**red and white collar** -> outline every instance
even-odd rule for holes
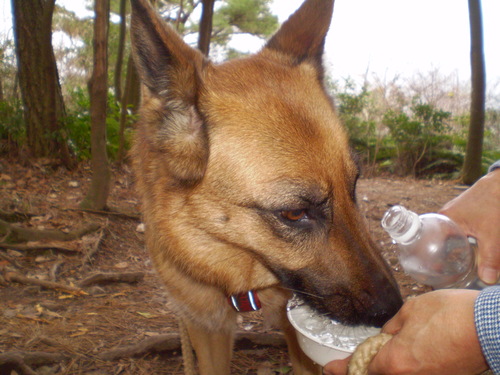
[[[231,295],[228,300],[232,307],[238,312],[247,312],[256,311],[261,308],[261,303],[257,294],[257,292],[250,290],[250,291],[242,293]]]

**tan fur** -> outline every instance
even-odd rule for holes
[[[333,0],[307,0],[259,54],[214,66],[198,52],[184,44],[179,36],[160,20],[145,0],[133,0],[132,36],[136,63],[145,87],[141,112],[132,152],[146,226],[146,243],[157,271],[165,283],[168,296],[185,325],[195,349],[201,375],[228,375],[236,314],[226,299],[233,294],[256,290],[261,298],[265,316],[271,317],[287,336],[295,374],[312,374],[320,371],[301,352],[286,317],[284,305],[294,289],[316,308],[350,324],[381,324],[397,311],[402,301],[396,284],[369,235],[355,202],[354,192],[358,169],[351,156],[347,135],[337,117],[331,100],[323,88],[321,56],[333,6]],[[295,223],[282,219],[282,211],[307,209],[307,220]]]

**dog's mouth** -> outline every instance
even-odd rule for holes
[[[280,273],[288,276],[281,278],[285,287],[291,290],[313,309],[343,324],[352,326],[363,325],[382,327],[400,309],[402,302],[399,290],[388,279],[385,283],[382,279],[379,285],[369,284],[370,288],[364,289],[356,285],[345,285],[322,281],[317,275],[305,277],[304,272]]]
[[[382,327],[394,314],[393,310],[378,306],[376,302],[364,302],[353,296],[343,292],[338,292],[324,297],[311,295],[312,294],[298,292],[297,294],[311,307],[321,315],[325,315],[343,324],[355,326],[358,325],[367,325],[377,327]]]

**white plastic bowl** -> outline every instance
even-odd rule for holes
[[[287,316],[292,325],[295,329],[299,345],[307,356],[319,365],[324,366],[329,362],[334,360],[343,359],[351,355],[357,346],[369,337],[379,334],[381,329],[367,326],[355,326],[357,327],[346,326],[319,314],[296,297],[294,297],[288,302],[287,309]]]

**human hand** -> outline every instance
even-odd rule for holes
[[[474,304],[479,292],[472,290],[451,290],[447,289],[430,292],[408,300],[397,314],[383,327],[382,332],[392,334],[393,338],[384,345],[373,359],[368,369],[369,375],[467,375],[481,373],[487,369],[487,365],[482,353],[476,332],[474,321]],[[324,375],[346,375],[348,359],[345,360],[329,362],[324,368]]]
[[[498,280],[500,276],[500,231],[497,229],[500,222],[500,169],[495,169],[479,180],[470,188],[443,206],[439,213],[446,215],[456,222],[464,231],[467,235],[476,238],[478,243],[478,274],[481,280],[488,284],[495,284]]]

